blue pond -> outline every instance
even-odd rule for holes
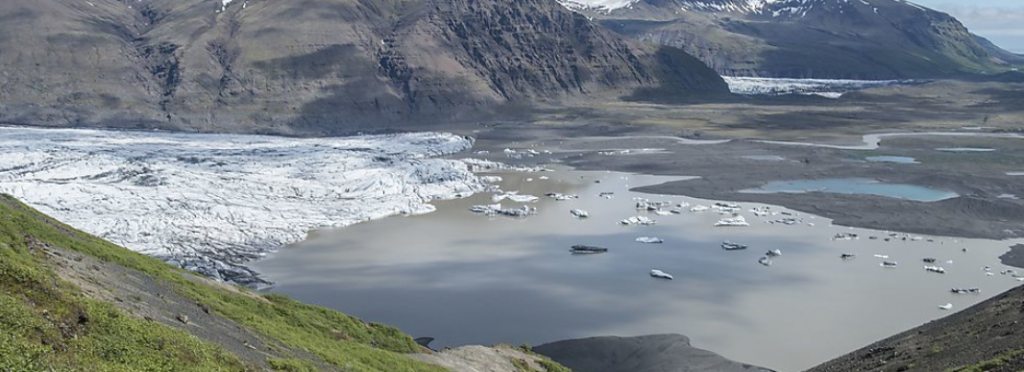
[[[901,164],[918,164],[915,158],[910,157],[894,156],[874,156],[870,157],[867,157],[866,160],[872,162],[898,163]]]
[[[831,179],[809,180],[777,181],[771,182],[759,188],[743,190],[740,192],[749,193],[796,193],[819,192],[846,194],[853,194],[872,195],[895,198],[927,202],[938,201],[953,198],[959,195],[953,192],[906,184],[890,184],[871,179],[857,178],[849,178],[845,179]]]

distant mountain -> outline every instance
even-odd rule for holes
[[[976,41],[986,49],[992,56],[1000,61],[1010,64],[1020,66],[1024,66],[1024,55],[1014,53],[1004,50],[986,38],[976,35],[972,35]]]
[[[1013,63],[1003,50],[990,43],[980,41],[958,21],[949,15],[902,0],[629,0],[602,7],[591,6],[592,0],[560,0],[565,6],[594,18],[619,33],[639,40],[678,47],[699,58],[723,75],[804,78],[840,78],[877,79],[942,77],[1005,70],[1008,63]]]
[[[332,133],[372,128],[376,124],[458,120],[486,114],[498,109],[583,96],[651,94],[680,95],[728,92],[724,81],[704,64],[677,49],[632,42],[549,0],[217,0],[35,0],[0,2],[0,122],[57,126],[105,125],[196,130]]]

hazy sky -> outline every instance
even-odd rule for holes
[[[962,22],[973,32],[989,39],[1005,49],[1018,53],[1024,54],[1024,0],[911,0],[916,3],[951,14]]]

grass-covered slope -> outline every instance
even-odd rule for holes
[[[252,371],[265,370],[306,371],[323,370],[396,372],[405,371],[441,371],[445,369],[412,360],[400,354],[420,351],[413,339],[394,328],[365,322],[332,310],[303,304],[278,295],[265,296],[206,280],[76,230],[43,215],[5,195],[0,195],[0,371]],[[198,336],[220,321],[246,339],[235,344],[229,331],[216,337]],[[190,319],[180,314],[162,314],[183,303],[203,309]],[[160,300],[147,302],[145,294],[157,292]],[[139,292],[130,292],[131,285],[146,289]],[[92,269],[75,269],[76,265]]]

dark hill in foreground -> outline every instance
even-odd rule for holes
[[[809,370],[809,372],[843,372],[864,371],[933,372],[938,371],[989,372],[1015,372],[1024,370],[1024,287],[1019,287],[949,316],[896,335]]]

